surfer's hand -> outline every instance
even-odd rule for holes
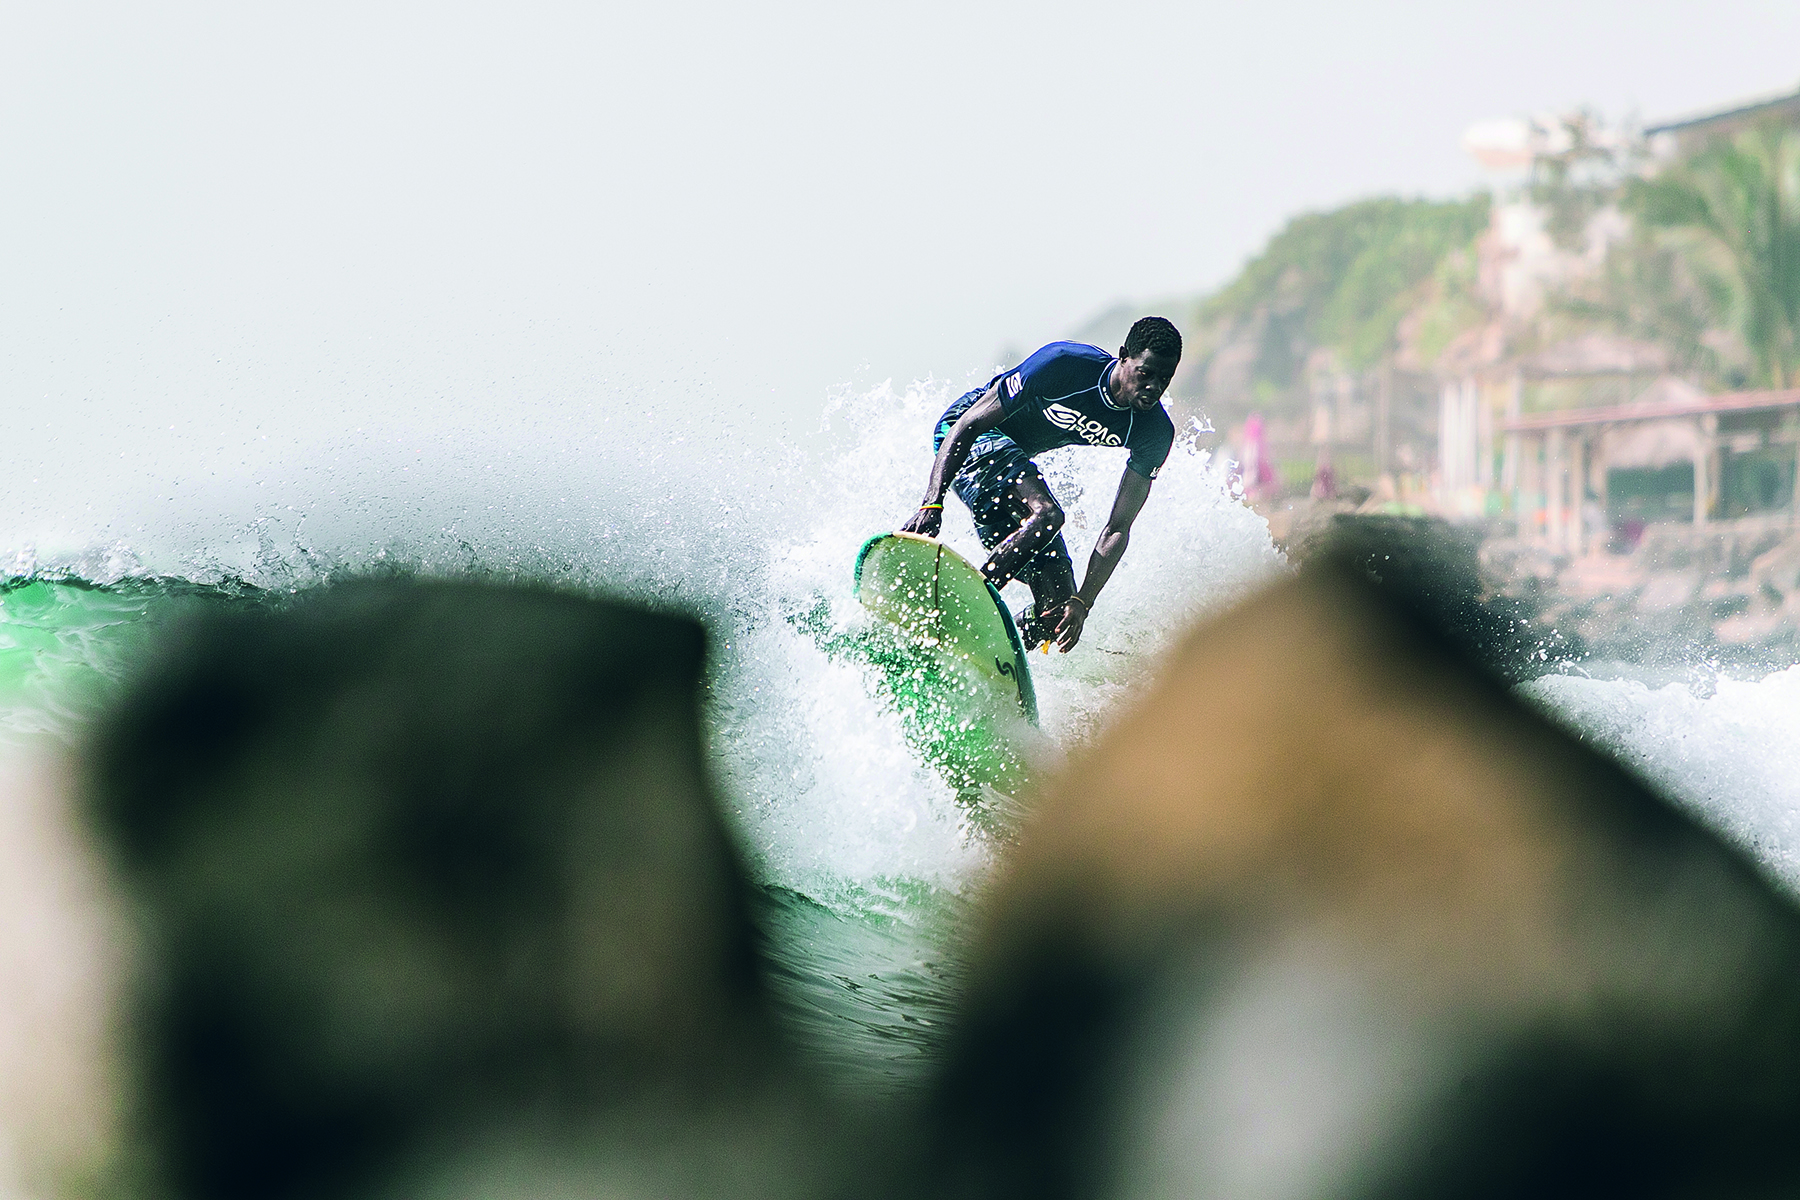
[[[1060,651],[1066,653],[1073,649],[1079,641],[1085,621],[1087,610],[1080,600],[1072,599],[1064,605],[1061,618],[1056,628],[1055,639]]]
[[[912,533],[935,538],[941,529],[942,513],[941,505],[931,507],[921,507],[901,528],[901,532]]]

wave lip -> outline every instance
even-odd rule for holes
[[[1715,679],[1709,696],[1682,682],[1653,687],[1636,680],[1549,675],[1524,686],[1524,694],[1686,807],[1707,824],[1749,852],[1790,891],[1800,892],[1800,665],[1753,680]]]

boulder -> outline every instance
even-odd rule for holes
[[[145,945],[128,1018],[137,1045],[135,1114],[148,1185],[193,1199],[566,1194],[806,1195],[831,1141],[804,1101],[770,1017],[745,873],[712,797],[699,739],[696,691],[706,638],[693,620],[550,590],[400,579],[329,587],[278,609],[208,615],[173,635],[100,726],[89,748],[91,817],[139,920]]]
[[[1193,633],[1129,711],[1048,786],[986,899],[972,944],[968,1007],[953,1037],[921,1170],[934,1197],[1320,1197],[1764,1196],[1800,1192],[1800,911],[1745,856],[1514,696],[1422,603],[1374,580],[1362,551],[1317,556],[1300,575]]]

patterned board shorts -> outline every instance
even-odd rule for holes
[[[1028,514],[1015,489],[1022,478],[1031,478],[1049,492],[1038,467],[1015,442],[1002,433],[993,430],[977,439],[969,459],[952,482],[952,489],[970,510],[982,545],[990,551],[1019,529]],[[1067,576],[1072,591],[1073,568],[1064,538],[1059,532],[1016,576],[1031,586],[1034,576],[1047,569],[1052,573],[1046,580]],[[933,451],[939,449],[953,422],[946,420],[936,428]]]

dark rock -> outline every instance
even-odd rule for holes
[[[1341,514],[1299,551],[1302,571],[1324,569],[1358,573],[1398,607],[1475,663],[1512,682],[1530,679],[1583,656],[1586,648],[1575,634],[1543,620],[1540,606],[1522,596],[1506,594],[1484,575],[1480,559],[1481,529],[1452,525],[1440,519]]]
[[[829,1138],[801,1148],[788,1129],[800,1105],[768,1014],[745,877],[712,798],[698,736],[696,690],[706,639],[693,620],[546,590],[388,579],[334,586],[277,611],[216,613],[182,628],[104,722],[91,746],[92,815],[142,921],[146,964],[131,1021],[139,1052],[137,1122],[153,1176],[178,1196],[209,1199],[493,1193],[492,1163],[508,1161],[511,1183],[584,1172],[606,1194],[804,1195]]]
[[[1191,636],[1154,687],[1048,789],[989,896],[974,947],[969,1001],[940,1083],[921,1190],[938,1197],[1317,1197],[1768,1196],[1800,1193],[1800,911],[1733,848],[1534,711],[1468,656],[1466,586],[1447,610],[1396,596],[1395,578],[1436,568],[1387,557],[1377,571],[1356,554],[1333,556]]]

